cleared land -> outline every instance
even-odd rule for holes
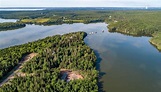
[[[49,18],[38,18],[34,19],[22,19],[21,22],[26,23],[44,23],[49,21],[51,19]]]
[[[61,71],[60,69],[61,79],[67,81],[68,82],[72,80],[83,79],[83,77],[78,71],[74,71],[67,69],[61,69]]]

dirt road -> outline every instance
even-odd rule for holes
[[[32,53],[27,55],[21,58],[23,59],[17,64],[19,65],[15,66],[15,68],[10,71],[6,76],[3,76],[5,77],[1,79],[0,82],[0,87],[11,79],[15,77],[14,76],[18,71],[19,70],[21,69],[23,64],[28,61],[30,60],[38,54],[36,53]]]

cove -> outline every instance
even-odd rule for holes
[[[50,36],[61,34],[61,35],[66,33],[80,31],[84,31],[88,33],[87,37],[84,40],[86,44],[92,48],[95,52],[98,58],[98,62],[97,66],[100,71],[100,79],[101,85],[99,85],[102,89],[103,91],[110,92],[160,92],[161,88],[161,54],[156,48],[151,45],[148,41],[151,37],[137,37],[129,36],[117,33],[109,33],[107,28],[107,24],[103,23],[84,24],[82,23],[77,23],[73,24],[69,24],[55,25],[49,26],[31,25],[27,25],[26,27],[19,29],[8,31],[6,31],[0,32],[0,48],[8,48],[6,47],[22,44],[40,39]],[[91,32],[97,32],[97,33],[90,35]],[[104,30],[104,32],[101,31]]]

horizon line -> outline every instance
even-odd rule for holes
[[[7,6],[4,7],[0,6],[0,8],[138,8],[147,7],[151,8],[149,7],[153,8],[156,7],[157,8],[161,7],[161,6],[109,6],[105,7],[97,6],[96,7],[92,6],[93,7],[89,6],[90,7],[86,6],[88,7],[82,6],[76,6],[72,7],[68,6],[62,7],[64,6],[58,6],[54,7],[50,6],[11,6],[7,7]]]

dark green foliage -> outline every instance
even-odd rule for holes
[[[161,30],[161,20],[160,22],[161,18],[161,12],[159,11],[124,11],[120,12],[122,11],[118,11],[116,12],[115,12],[111,14],[111,18],[106,20],[109,22],[109,27],[108,25],[109,31],[110,31],[123,33],[137,36],[151,36],[154,35],[152,34]],[[116,28],[115,29],[115,30],[112,29]]]
[[[27,26],[23,23],[14,23],[10,22],[8,23],[0,23],[0,31],[3,31],[16,29],[21,28]]]
[[[13,11],[2,11],[0,12],[0,16],[1,18],[10,19],[19,19],[30,18],[34,19],[33,18],[41,17],[46,15],[47,11],[35,11],[37,12],[33,11],[15,11],[17,12]]]
[[[3,66],[0,70],[3,74],[2,73],[1,78],[16,65],[24,54],[30,53],[34,52],[39,54],[38,55],[30,61],[26,62],[21,71],[30,75],[23,77],[17,77],[12,80],[10,84],[3,85],[0,89],[0,92],[23,92],[21,91],[30,92],[82,92],[96,92],[98,91],[97,82],[98,73],[95,68],[95,64],[96,58],[94,52],[87,46],[85,44],[83,40],[84,38],[87,34],[83,32],[79,32],[75,33],[72,33],[60,36],[60,35],[44,38],[46,39],[39,40],[35,42],[30,42],[30,43],[12,47],[0,50],[1,57],[0,58],[0,62],[1,66]],[[80,74],[84,76],[84,79],[80,80],[74,80],[69,82],[65,82],[65,81],[60,79],[60,69],[63,69],[61,68],[74,70],[79,72]]]
[[[70,10],[66,9],[68,10],[50,10],[34,11],[35,12],[31,11],[14,11],[12,12],[4,11],[0,13],[0,17],[2,18],[19,19],[21,20],[18,22],[22,22],[21,19],[34,19],[41,18],[39,19],[44,18],[50,18],[50,21],[40,23],[34,22],[27,22],[25,23],[31,24],[35,24],[50,25],[57,24],[70,23],[68,24],[73,23],[89,23],[104,22],[105,18],[106,18],[109,11],[101,12],[90,10],[87,11],[87,10],[80,11],[76,10]]]

